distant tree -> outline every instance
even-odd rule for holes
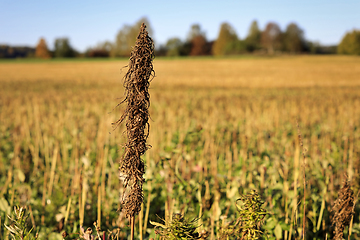
[[[155,46],[155,56],[166,56],[167,54],[167,49],[165,44],[158,44],[156,45]]]
[[[336,45],[328,45],[326,46],[320,46],[319,51],[320,54],[336,54],[337,52],[337,50],[338,46]]]
[[[118,33],[116,37],[115,43],[111,53],[111,56],[114,57],[129,56],[131,51],[131,43],[132,45],[135,41],[133,38],[133,35],[132,26],[128,25],[124,25],[120,31]],[[129,39],[133,39],[133,40],[129,40]]]
[[[89,49],[87,52],[86,50],[85,57],[96,58],[100,57],[105,58],[110,56],[108,51],[101,49]]]
[[[107,41],[103,42],[98,43],[95,47],[90,48],[85,52],[85,56],[88,57],[109,57],[110,55],[110,53],[113,47],[113,45],[111,42]]]
[[[233,43],[228,44],[226,50],[226,54],[233,55],[239,54],[243,54],[249,51],[248,50],[247,44],[245,40],[242,40],[238,39],[238,40],[231,42]]]
[[[359,55],[360,55],[360,31],[358,30],[353,30],[352,32],[348,32],[343,38],[339,45],[338,44],[337,52],[340,54]]]
[[[37,45],[35,53],[35,57],[38,58],[47,59],[51,58],[51,56],[47,46],[46,42],[42,37],[39,41],[39,43]]]
[[[192,43],[187,41],[183,43],[180,48],[180,56],[189,56],[191,52],[192,47]]]
[[[186,43],[190,44],[191,45],[191,49],[189,55],[194,56],[205,55],[210,54],[210,49],[208,49],[207,38],[206,40],[205,32],[201,31],[201,28],[199,24],[193,24],[188,34]]]
[[[217,56],[225,55],[228,54],[232,51],[231,46],[233,46],[235,42],[239,40],[235,31],[231,26],[230,24],[226,23],[222,23],[221,25],[219,34],[217,39],[214,43],[212,47],[212,53]]]
[[[247,51],[252,52],[255,50],[260,48],[261,44],[261,32],[258,26],[258,24],[256,20],[255,20],[251,23],[248,35],[245,40]]]
[[[317,41],[311,42],[313,41],[307,41],[306,46],[307,46],[307,50],[312,54],[317,54],[319,53],[320,43]]]
[[[142,18],[133,25],[125,25],[121,28],[116,37],[114,46],[113,47],[111,51],[111,56],[114,57],[122,57],[126,56],[126,57],[130,56],[131,49],[135,42],[138,35],[138,33],[142,23],[145,23],[148,32],[151,37],[153,33],[150,23],[146,17]]]
[[[264,48],[266,48],[269,54],[273,54],[275,51],[276,50],[281,50],[282,46],[281,36],[282,38],[282,33],[279,26],[275,23],[271,22],[267,24],[267,25],[261,36],[261,43]]]
[[[178,38],[172,38],[168,40],[166,44],[167,54],[165,55],[170,56],[180,56],[181,54],[181,49],[183,44],[181,40]]]
[[[109,52],[112,50],[113,46],[113,44],[109,41],[106,41],[98,43],[95,47],[95,49],[99,49]]]
[[[285,50],[290,52],[295,53],[303,52],[305,49],[305,44],[304,34],[303,30],[298,27],[295,23],[290,23],[287,27],[283,37],[283,41]]]
[[[191,42],[191,50],[190,55],[193,56],[207,55],[210,54],[210,50],[209,52],[207,41],[205,37],[201,35],[197,35],[199,36],[194,37]]]
[[[322,45],[318,42],[316,41],[312,42],[310,41],[306,41],[305,46],[305,52],[308,52],[312,54],[336,54],[338,49],[338,46],[336,45]]]
[[[76,57],[76,52],[71,46],[68,38],[58,38],[55,40],[54,55],[55,57],[60,58]]]
[[[193,24],[190,28],[190,30],[188,34],[187,35],[187,41],[191,42],[194,38],[200,35],[205,37],[205,32],[204,32],[201,30],[201,26],[198,24]]]
[[[17,46],[19,47],[14,46],[2,45],[0,45],[0,58],[24,58],[28,57],[31,58],[35,56],[35,48],[25,47]]]

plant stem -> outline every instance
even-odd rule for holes
[[[303,240],[305,240],[305,233],[306,215],[306,202],[305,204],[306,198],[306,172],[305,174],[306,166],[306,162],[305,149],[303,146],[303,142],[301,136],[301,134],[299,126],[298,120],[296,120],[298,131],[298,136],[301,149],[302,147],[303,163],[303,182],[304,190],[303,188],[304,193],[303,200],[303,235],[302,233]]]
[[[134,219],[135,221],[135,216],[131,216],[130,218],[131,230],[131,240],[134,240],[134,234],[135,223]]]

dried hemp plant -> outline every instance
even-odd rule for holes
[[[143,201],[143,184],[145,180],[143,176],[145,172],[144,165],[144,161],[140,158],[150,146],[146,143],[148,137],[149,129],[149,116],[150,96],[148,91],[150,82],[155,75],[152,62],[154,58],[154,45],[153,41],[146,30],[145,24],[143,23],[130,56],[128,71],[124,77],[125,99],[119,105],[126,102],[126,108],[120,119],[113,123],[115,128],[126,120],[126,131],[127,141],[124,147],[124,153],[120,162],[120,176],[122,177],[124,188],[124,193],[121,202],[121,207],[125,214],[130,220],[131,230],[131,239],[133,239],[134,231],[134,225],[135,215],[139,213],[141,209],[141,205]]]

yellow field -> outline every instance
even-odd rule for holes
[[[289,57],[269,58],[217,59],[191,59],[169,60],[155,59],[154,66],[157,77],[152,86],[157,87],[163,86],[210,87],[222,87],[226,88],[241,87],[261,88],[274,87],[312,87],[325,86],[329,87],[350,86],[360,86],[360,57],[342,56],[287,56]],[[104,82],[117,83],[121,80],[121,73],[126,73],[126,61],[104,61],[71,62],[19,63],[6,63],[0,64],[0,81],[37,81],[41,80],[81,82],[96,82],[100,84]]]
[[[270,58],[255,57],[219,59],[154,59],[155,76],[150,86],[151,115],[149,143],[152,147],[145,156],[147,182],[144,186],[144,211],[140,217],[144,237],[154,237],[154,232],[148,220],[159,221],[156,214],[167,219],[171,213],[182,212],[194,217],[202,214],[200,230],[206,230],[212,237],[220,236],[222,227],[236,218],[235,200],[250,189],[255,189],[262,194],[269,215],[264,226],[268,236],[300,238],[303,197],[301,148],[299,144],[297,118],[306,151],[307,230],[309,237],[324,239],[326,234],[331,234],[330,211],[346,174],[354,182],[354,190],[359,189],[360,147],[360,58],[341,56],[287,56]],[[123,107],[113,109],[123,98],[122,76],[126,73],[126,61],[23,62],[0,62],[0,201],[3,197],[10,205],[23,204],[32,206],[31,219],[34,226],[41,226],[44,235],[54,232],[54,227],[72,232],[78,224],[89,226],[98,218],[104,230],[120,227],[124,237],[128,233],[127,220],[117,213],[121,188],[118,178],[118,170],[124,126],[112,131],[111,123],[121,115]],[[70,200],[71,209],[65,226],[55,219],[56,214],[63,220]],[[355,214],[353,228],[360,232],[359,214]],[[0,228],[0,238],[5,235],[5,230]],[[0,210],[2,222],[6,215]]]

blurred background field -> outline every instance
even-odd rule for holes
[[[264,223],[265,234],[271,239],[300,239],[303,213],[302,156],[298,136],[297,118],[306,151],[306,220],[307,238],[323,239],[332,235],[330,210],[347,175],[357,195],[359,189],[360,149],[360,57],[333,56],[300,56],[264,57],[254,56],[207,58],[159,58],[154,61],[156,76],[151,83],[150,132],[148,143],[152,146],[144,158],[146,165],[143,211],[137,219],[137,237],[149,238],[156,236],[149,220],[160,222],[175,213],[183,213],[190,218],[200,217],[200,231],[207,231],[211,237],[219,237],[224,226],[237,218],[236,198],[254,188],[261,194],[268,215]],[[124,125],[113,131],[111,125],[122,113],[122,106],[114,108],[123,98],[122,76],[126,73],[127,60],[78,60],[1,61],[0,66],[0,238],[4,239],[7,233],[2,226],[14,205],[27,205],[31,223],[41,235],[60,240],[60,232],[79,233],[79,225],[90,227],[98,220],[102,230],[119,231],[122,238],[129,234],[128,222],[118,210],[122,186],[118,177],[119,160],[124,142]],[[352,226],[352,239],[360,238],[359,207],[357,203]]]

